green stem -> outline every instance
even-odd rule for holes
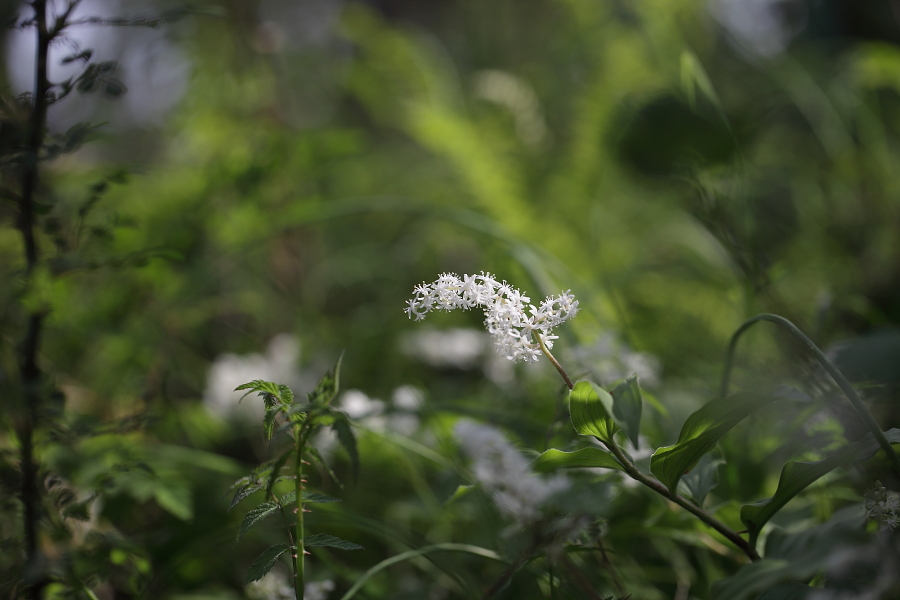
[[[544,342],[541,335],[539,333],[535,335],[541,350],[550,361],[559,373],[565,382],[569,390],[574,389],[574,384],[564,369],[552,354]]]
[[[296,600],[303,600],[305,585],[305,556],[304,533],[303,492],[303,452],[306,441],[306,435],[301,431],[297,432],[296,443],[295,486],[297,515],[294,538],[296,552],[294,564],[295,582],[295,594]]]
[[[720,391],[720,398],[727,395],[735,350],[738,339],[746,330],[759,321],[768,321],[784,327],[791,333],[810,351],[843,391],[860,417],[890,461],[898,475],[900,475],[900,457],[893,449],[881,428],[856,392],[851,384],[831,362],[816,344],[788,319],[774,314],[760,314],[748,320],[739,327],[730,340],[726,355],[726,361]]]
[[[653,490],[691,513],[707,525],[716,530],[742,551],[753,561],[757,561],[760,557],[752,546],[726,525],[685,498],[671,491],[658,481],[645,475],[627,458],[614,441],[603,442],[622,465],[629,476]]]

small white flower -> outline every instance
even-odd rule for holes
[[[550,334],[553,328],[575,316],[578,311],[578,302],[568,290],[557,297],[548,297],[537,307],[530,304],[530,298],[505,282],[498,282],[491,274],[483,272],[477,275],[463,275],[462,279],[457,274],[444,273],[432,284],[423,283],[414,288],[414,297],[407,301],[406,313],[416,321],[422,320],[429,311],[438,309],[443,310],[482,308],[485,316],[485,328],[493,336],[498,353],[514,361],[536,362],[542,354],[536,335],[550,349],[557,336]]]
[[[894,529],[900,525],[900,500],[897,493],[886,489],[880,481],[876,481],[875,487],[867,492],[865,496],[864,507],[868,519],[877,523],[880,529],[885,530],[890,530]]]

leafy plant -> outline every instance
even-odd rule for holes
[[[307,535],[304,519],[307,504],[340,502],[336,498],[307,490],[304,466],[316,463],[331,472],[321,455],[310,443],[311,436],[323,427],[331,427],[357,467],[359,462],[355,438],[348,415],[330,405],[339,390],[341,359],[339,358],[333,369],[324,375],[304,401],[296,399],[291,389],[285,385],[259,380],[252,381],[235,388],[248,394],[256,392],[265,405],[264,437],[275,448],[285,439],[290,439],[290,447],[280,452],[279,456],[255,469],[251,474],[235,482],[231,509],[256,492],[263,492],[264,500],[245,514],[235,539],[235,545],[251,529],[266,518],[277,514],[281,516],[289,543],[276,544],[263,551],[249,569],[244,581],[245,585],[260,579],[268,573],[282,554],[290,553],[296,599],[302,600],[305,588],[305,557],[308,548],[329,547],[345,550],[360,550],[362,546],[328,534],[319,533]],[[276,492],[279,482],[292,481],[294,490],[280,496]]]

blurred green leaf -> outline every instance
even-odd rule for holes
[[[579,468],[606,468],[624,471],[623,466],[617,461],[613,455],[599,448],[587,447],[576,451],[568,452],[555,449],[549,449],[536,458],[531,464],[532,468],[539,473],[544,473],[554,471],[558,469]]]
[[[348,419],[343,413],[336,413],[340,416],[331,426],[337,435],[339,442],[345,449],[350,457],[352,470],[354,478],[358,477],[360,466],[358,450],[355,435]]]
[[[478,485],[470,484],[468,485],[459,485],[454,492],[446,501],[444,504],[445,505],[449,504],[467,495],[472,491],[477,488]]]
[[[758,409],[772,402],[775,397],[746,392],[742,392],[727,397],[714,399],[689,416],[682,428],[677,443],[671,446],[661,447],[651,457],[650,471],[674,493],[681,477],[693,469],[702,456],[714,448],[719,439],[742,420]]]

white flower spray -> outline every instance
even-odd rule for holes
[[[407,302],[406,314],[417,321],[422,320],[432,310],[445,310],[483,308],[486,330],[493,336],[497,351],[503,356],[513,361],[537,362],[542,354],[548,357],[571,388],[571,381],[549,352],[558,336],[552,335],[552,329],[575,316],[578,311],[578,302],[568,290],[557,297],[548,297],[538,306],[530,305],[530,298],[504,281],[499,282],[488,272],[475,275],[442,274],[434,283],[423,283],[414,288],[414,297]]]

